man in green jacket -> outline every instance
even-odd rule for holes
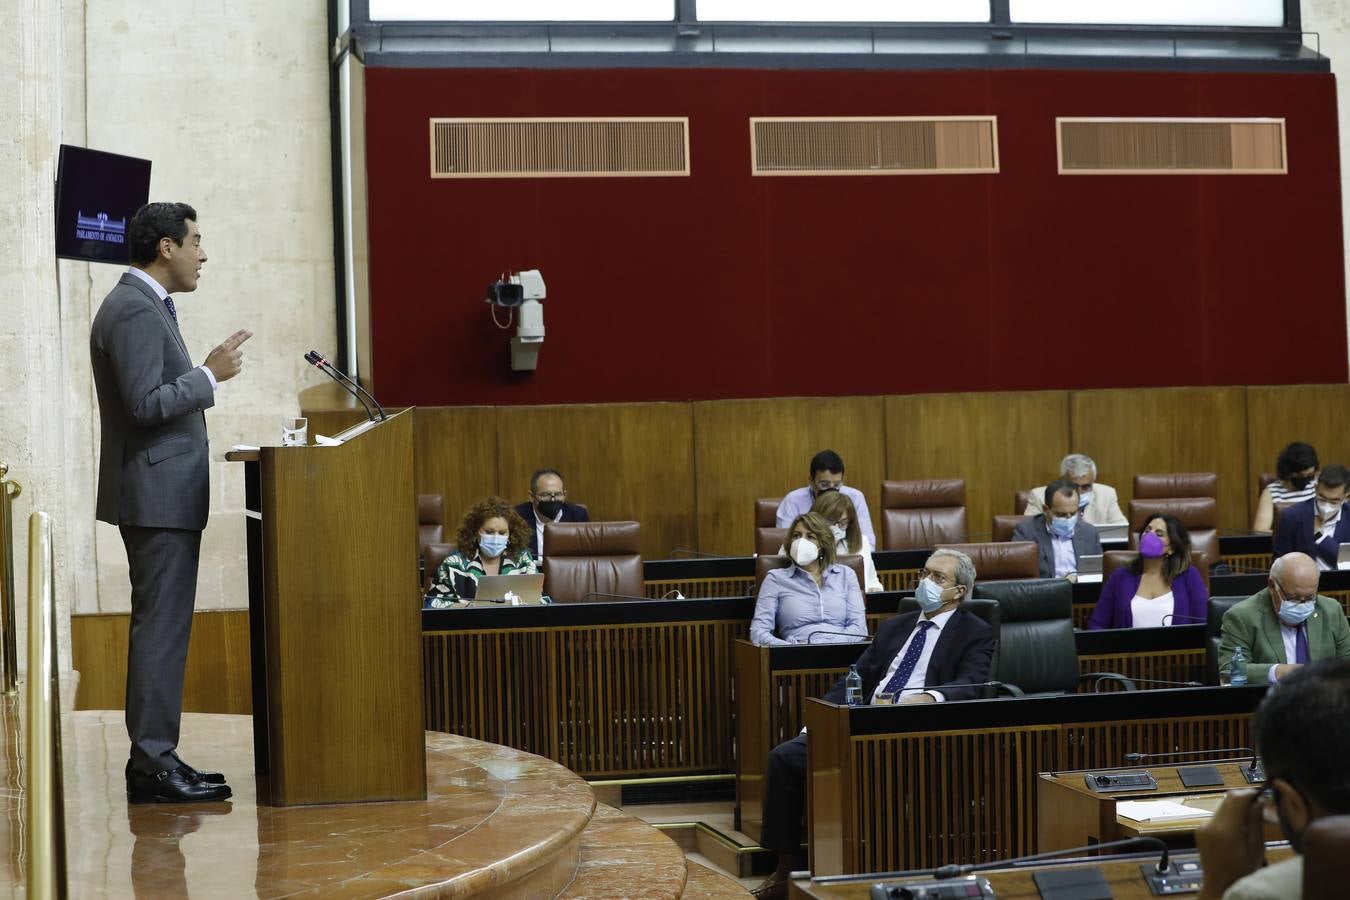
[[[1235,646],[1241,646],[1246,652],[1248,681],[1252,684],[1273,683],[1303,664],[1323,658],[1350,658],[1350,626],[1340,602],[1317,593],[1319,573],[1314,559],[1302,552],[1291,552],[1275,560],[1271,568],[1267,588],[1228,609],[1222,621],[1219,654],[1220,672],[1227,671]]]

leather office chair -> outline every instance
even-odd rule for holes
[[[1134,690],[1136,685],[1117,673],[1080,673],[1072,620],[1073,586],[1063,578],[976,581],[975,597],[994,600],[999,603],[1001,619],[997,675],[995,679],[1013,686],[1022,694],[1075,692],[1080,681],[1107,679],[1118,682],[1127,690]]]
[[[1302,836],[1303,873],[1302,900],[1341,900],[1345,895],[1345,861],[1350,855],[1350,815],[1321,817],[1308,825]]]
[[[786,556],[768,555],[760,555],[756,560],[756,568],[754,586],[754,595],[757,596],[761,585],[768,572],[774,569],[788,568],[793,564],[791,559]],[[851,554],[838,557],[836,563],[847,566],[853,570],[858,580],[859,590],[863,590],[865,586],[863,561],[861,556]]]
[[[1023,516],[1029,502],[1031,494],[1031,490],[1017,490],[1014,494],[1014,514],[1018,516]]]
[[[418,498],[418,536],[419,548],[430,544],[443,542],[444,505],[442,496],[438,494],[420,494]]]
[[[1212,565],[1221,559],[1218,530],[1217,500],[1212,497],[1196,496],[1138,500],[1130,500],[1128,513],[1131,549],[1138,546],[1138,533],[1149,519],[1158,514],[1167,513],[1176,517],[1187,530],[1191,538],[1192,549],[1204,553]]]
[[[1132,495],[1134,499],[1153,499],[1206,497],[1217,498],[1217,475],[1213,473],[1167,473],[1163,474],[1142,474],[1134,476]]]
[[[1222,620],[1227,611],[1246,598],[1238,596],[1209,597],[1204,643],[1205,653],[1205,682],[1209,685],[1219,685],[1218,660],[1218,652],[1221,639]]]
[[[1035,579],[1039,577],[1039,551],[1037,545],[1030,541],[997,542],[953,544],[941,544],[933,549],[943,548],[957,550],[971,557],[976,569],[978,579]]]
[[[776,515],[777,509],[783,498],[757,498],[755,502],[755,524],[757,528],[776,527]]]
[[[432,543],[422,547],[423,573],[422,586],[424,596],[429,590],[431,582],[443,561],[456,549],[455,543]]]
[[[1027,517],[1019,514],[1017,515],[995,515],[992,522],[991,539],[995,542],[1010,542],[1016,529]]]
[[[924,549],[943,543],[965,542],[968,535],[965,502],[965,487],[963,479],[932,479],[904,481],[884,481],[882,487],[882,506],[883,524],[882,547],[889,550]]]
[[[1103,555],[1103,568],[1102,573],[1104,583],[1116,569],[1128,566],[1137,558],[1138,554],[1137,550],[1107,550]],[[1210,588],[1210,562],[1207,554],[1192,549],[1192,564],[1200,573],[1207,592]],[[1184,622],[1179,624],[1200,624],[1193,622]]]
[[[755,552],[757,556],[775,556],[779,554],[780,548],[784,548],[789,528],[759,527],[756,531],[756,541]]]
[[[1278,474],[1266,472],[1259,475],[1258,482],[1258,494],[1264,491],[1267,486],[1278,479]]]
[[[594,592],[642,598],[644,591],[643,567],[640,552],[640,524],[632,521],[617,522],[545,523],[544,542],[547,552],[543,562],[544,591],[556,603],[595,602],[615,602],[619,597],[587,597]]]

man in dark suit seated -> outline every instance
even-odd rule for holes
[[[978,698],[981,688],[972,687],[988,680],[995,641],[991,627],[977,616],[960,608],[961,601],[970,595],[977,574],[971,558],[957,550],[937,549],[928,559],[915,592],[921,611],[899,614],[885,622],[856,664],[862,679],[862,702],[871,703],[880,692],[895,695],[899,704],[928,703]],[[761,846],[778,852],[777,870],[752,893],[758,898],[786,898],[789,872],[803,868],[801,850],[807,756],[807,735],[804,729],[798,736],[777,746],[770,754],[765,773]],[[840,704],[846,702],[845,681],[841,678],[823,699]]]
[[[1012,541],[1034,541],[1039,547],[1039,572],[1041,577],[1064,577],[1072,581],[1077,581],[1078,560],[1081,555],[1102,555],[1102,548],[1096,528],[1079,516],[1077,487],[1071,480],[1060,478],[1046,486],[1046,512],[1022,521],[1015,530]]]
[[[1340,543],[1350,541],[1350,516],[1343,515],[1350,481],[1350,470],[1339,464],[1331,464],[1318,475],[1315,498],[1283,509],[1273,541],[1274,554],[1277,558],[1291,552],[1305,553],[1313,558],[1319,571],[1331,571],[1336,569]]]
[[[534,471],[530,482],[529,501],[515,507],[515,511],[524,519],[530,529],[531,541],[529,549],[534,559],[540,559],[544,556],[543,535],[544,524],[548,522],[590,522],[588,511],[583,507],[566,503],[566,491],[563,478],[557,470],[545,468]]]

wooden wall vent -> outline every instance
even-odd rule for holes
[[[689,176],[688,118],[636,118],[432,118],[430,122],[431,178],[501,178]]]
[[[1284,119],[1106,118],[1066,118],[1056,118],[1059,167],[1060,174],[1288,174]]]
[[[998,173],[997,121],[994,116],[964,116],[960,117],[871,117],[751,118],[752,174],[759,176],[949,174]]]

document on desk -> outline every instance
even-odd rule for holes
[[[1170,800],[1146,800],[1142,801],[1122,801],[1117,803],[1116,811],[1119,816],[1138,822],[1156,822],[1185,819],[1204,818],[1214,815],[1211,810],[1195,806],[1190,806]]]

